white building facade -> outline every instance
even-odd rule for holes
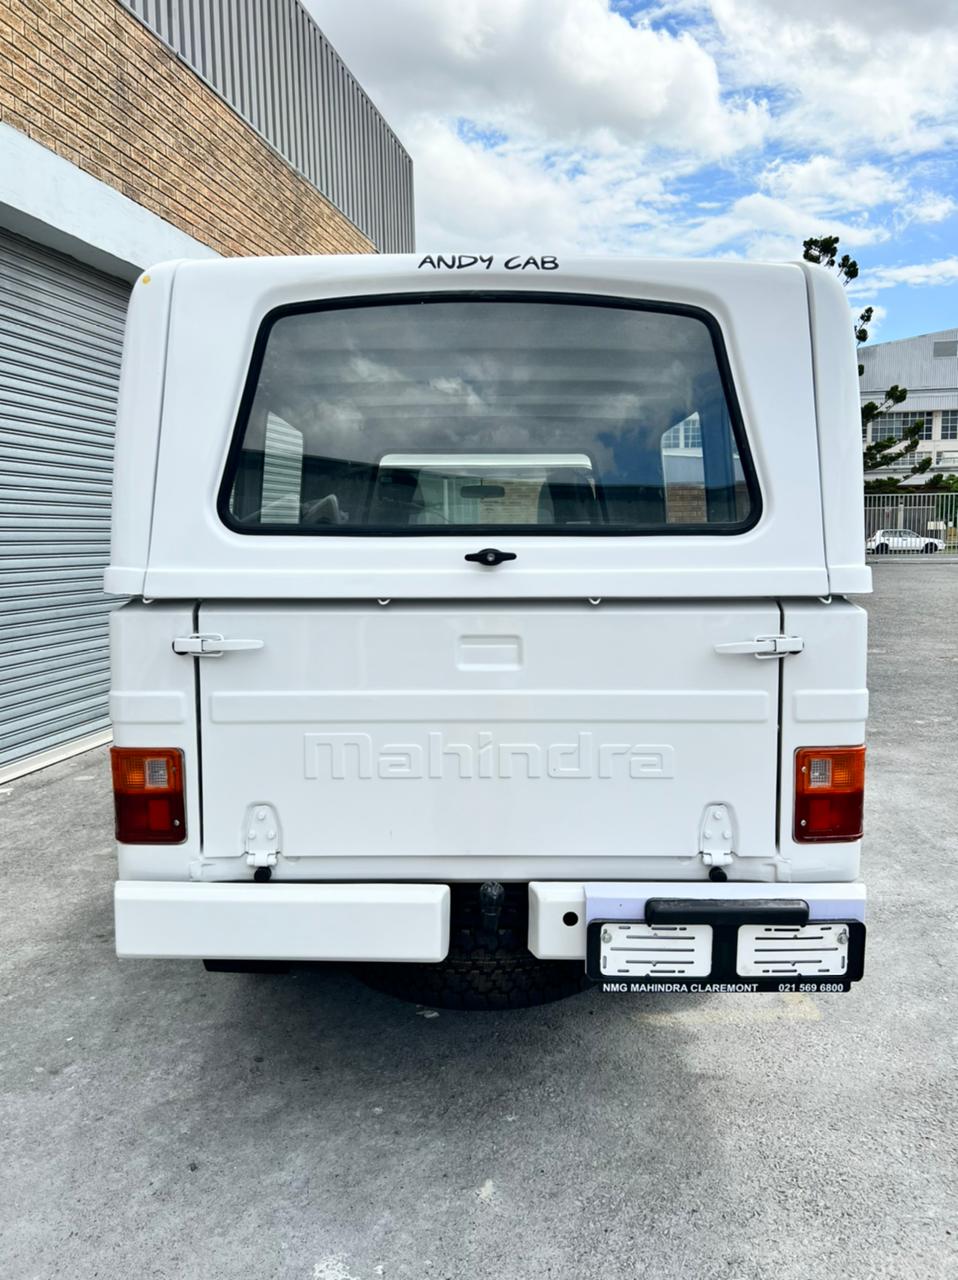
[[[958,327],[929,334],[867,346],[860,350],[859,359],[864,368],[860,384],[862,403],[881,403],[888,388],[895,384],[907,388],[908,398],[898,409],[882,415],[871,424],[868,444],[891,436],[900,439],[920,420],[922,424],[917,449],[891,468],[871,473],[873,478],[907,472],[915,463],[931,455],[931,473],[958,474]]]

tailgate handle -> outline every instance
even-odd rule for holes
[[[487,567],[495,567],[506,561],[511,561],[517,558],[517,554],[490,547],[474,553],[466,554],[464,559],[469,562],[475,562]]]
[[[801,637],[779,635],[777,636],[761,636],[752,640],[735,642],[721,643],[714,646],[715,652],[721,654],[740,654],[751,655],[760,659],[779,658],[791,654],[801,653],[804,649],[804,641]]]
[[[229,639],[214,633],[194,633],[193,635],[175,638],[172,643],[173,653],[197,657],[219,657],[226,652],[262,649],[265,643],[258,639]]]

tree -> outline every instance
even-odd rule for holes
[[[908,394],[906,389],[894,384],[886,390],[880,403],[869,401],[861,407],[863,454],[863,468],[866,473],[890,466],[915,451],[924,425],[920,418],[901,438],[890,435],[877,438],[873,424],[885,413],[904,402]],[[859,264],[846,253],[838,258],[839,236],[824,236],[805,239],[802,258],[836,272],[843,285],[847,285],[859,276]],[[858,345],[868,341],[868,326],[873,316],[873,307],[865,307],[854,322],[854,334]],[[867,481],[866,488],[887,490],[897,488],[905,476]],[[928,454],[912,466],[907,475],[925,474],[931,466],[932,456]],[[930,487],[940,488],[939,477],[932,477],[928,483]],[[863,375],[864,365],[858,363],[859,378]],[[872,427],[872,443],[868,443],[869,427]]]

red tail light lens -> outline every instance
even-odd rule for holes
[[[115,811],[116,838],[120,843],[139,844],[180,843],[186,839],[185,810],[183,788],[183,752],[176,749],[150,748],[112,748],[111,754]]]
[[[796,753],[794,838],[796,842],[837,842],[858,840],[863,834],[863,815],[865,746],[849,747],[801,748]]]

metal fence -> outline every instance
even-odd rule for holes
[[[869,555],[906,556],[943,554],[958,555],[958,493],[939,493],[920,490],[914,492],[865,494],[865,529],[866,549]]]
[[[414,248],[413,167],[411,157],[298,0],[117,0],[167,44],[245,120],[353,222],[383,252],[411,252]]]

